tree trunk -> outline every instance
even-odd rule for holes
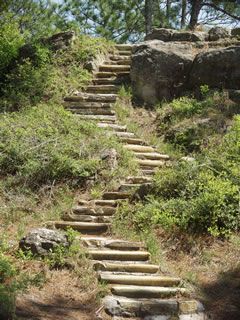
[[[186,14],[187,4],[187,0],[182,0],[182,5],[181,20],[181,28],[184,28],[186,25]]]
[[[153,16],[154,0],[145,0],[145,21],[146,35],[147,35],[152,32]]]
[[[202,7],[202,2],[204,1],[200,0],[192,0],[191,3],[192,3],[191,14],[190,22],[189,26],[193,31],[196,26],[198,22],[198,18],[200,13],[200,11]]]
[[[166,0],[166,16],[168,24],[169,24],[170,20],[170,14],[171,4],[171,0]]]

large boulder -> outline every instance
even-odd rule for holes
[[[193,66],[190,73],[189,80],[189,88],[197,88],[201,85],[207,84],[209,86],[215,88],[240,89],[240,46],[230,47],[222,49],[218,49],[207,52],[199,53],[196,57],[194,61]]]
[[[66,247],[70,246],[69,245],[68,241],[67,236],[59,231],[43,228],[38,228],[40,229],[35,229],[29,232],[24,238],[20,240],[19,247],[24,251],[29,250],[35,255],[45,256],[46,255],[52,250],[58,246],[60,245]]]
[[[207,40],[212,41],[218,41],[218,40],[230,37],[230,34],[228,30],[222,27],[214,27],[210,29],[208,33],[209,35],[209,39]]]
[[[150,34],[146,36],[145,40],[160,40],[166,42],[174,41],[191,42],[201,42],[206,40],[208,36],[209,35],[205,32],[195,31],[181,31],[170,29],[161,28],[157,29],[153,29],[151,33]]]
[[[148,41],[136,47],[132,57],[131,75],[132,87],[137,102],[144,102],[149,105],[155,104],[158,100],[165,99],[170,99],[180,94],[185,86],[186,80],[191,68],[194,57],[192,44],[190,43],[164,42],[156,40],[154,41]]]

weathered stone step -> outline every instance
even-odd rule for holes
[[[115,77],[119,78],[128,77],[130,73],[129,71],[116,71],[118,72],[114,71],[100,71],[96,73],[95,72],[95,77],[98,78],[110,78]]]
[[[129,59],[123,59],[115,60],[105,61],[104,64],[107,65],[126,65],[130,66],[131,64],[131,59],[127,58]]]
[[[91,85],[90,87],[90,85],[86,88],[86,92],[91,93],[116,93],[118,92],[120,88],[119,86],[107,84],[108,85]]]
[[[89,109],[93,108],[94,109],[110,109],[112,105],[111,104],[111,103],[93,102],[80,101],[74,102],[65,101],[64,103],[64,107],[70,109],[72,108],[77,109],[77,108],[84,109],[84,108]]]
[[[138,272],[147,273],[153,274],[159,271],[159,266],[145,263],[124,263],[120,261],[115,263],[110,261],[95,261],[94,264],[94,269],[96,270],[118,272],[125,272],[140,273]]]
[[[165,161],[159,160],[146,160],[138,159],[136,160],[139,166],[140,164],[140,167],[149,167],[147,168],[156,167],[161,167],[165,165]]]
[[[122,65],[102,65],[99,67],[99,71],[108,72],[118,72],[116,73],[123,72],[130,72],[130,66]]]
[[[150,146],[146,146],[133,144],[127,144],[123,146],[128,150],[137,152],[146,153],[151,153],[155,151],[155,149],[154,148]]]
[[[78,117],[84,120],[102,121],[103,121],[107,122],[112,123],[116,122],[116,118],[115,116],[101,115],[81,115],[77,114]]]
[[[132,51],[133,47],[133,45],[129,44],[116,44],[115,47],[118,51]]]
[[[91,102],[100,102],[102,103],[115,102],[117,98],[117,95],[115,94],[100,94],[82,93],[77,94],[79,95],[73,96],[68,96],[64,98],[65,101],[74,102],[84,101]]]
[[[145,176],[129,176],[131,177],[127,177],[126,182],[136,184],[140,184],[151,183],[153,179],[151,178],[153,177]]]
[[[74,108],[72,107],[67,109],[72,112],[72,113],[84,115],[111,115],[109,116],[115,115],[115,111],[110,109],[96,108]]]
[[[132,51],[128,50],[118,50],[117,54],[121,56],[132,56]]]
[[[85,232],[86,233],[94,233],[103,232],[107,231],[111,224],[107,223],[101,223],[83,222],[58,221],[54,221],[49,223],[58,229],[63,229],[72,228],[73,230],[80,231],[81,233]]]
[[[93,203],[93,206],[76,206],[71,209],[71,213],[75,214],[76,215],[96,215],[111,216],[116,212],[116,208],[112,206],[95,206]]]
[[[149,153],[141,152],[134,152],[134,154],[137,158],[141,159],[158,160],[169,160],[170,157],[168,155],[157,153],[159,152],[147,152]]]
[[[104,306],[106,313],[112,316],[117,317],[115,316],[124,317],[127,315],[129,317],[139,317],[150,320],[159,320],[174,319],[187,320],[202,320],[206,319],[203,315],[203,309],[202,305],[195,300],[166,299],[136,299],[117,296],[106,296],[103,301]],[[178,316],[176,319],[176,315],[180,315],[180,319]],[[153,315],[153,318],[148,318]]]
[[[155,174],[157,170],[155,167],[154,169],[152,168],[150,169],[141,169],[142,174],[146,176],[151,176],[155,175]]]
[[[174,296],[185,295],[187,294],[187,290],[182,288],[172,288],[156,286],[156,287],[150,286],[146,286],[124,285],[112,285],[111,290],[111,291],[114,295],[127,297],[134,298],[169,298]]]
[[[129,60],[131,61],[131,55],[129,55],[129,54],[125,56],[124,55],[120,55],[114,54],[116,55],[111,55],[110,54],[109,59],[113,61]]]
[[[89,250],[88,252],[91,258],[95,260],[109,260],[128,261],[146,261],[148,260],[150,256],[149,252],[145,251],[130,251],[112,250]]]
[[[121,185],[118,190],[122,192],[131,191],[131,190],[135,190],[139,189],[142,185],[143,184],[136,184],[128,183],[125,183],[121,184]]]
[[[134,133],[128,132],[115,132],[114,134],[119,137],[130,138],[134,137],[136,135]]]
[[[121,274],[123,275],[116,274],[112,274],[108,272],[100,272],[99,274],[99,278],[100,280],[110,284],[122,284],[127,285],[148,286],[153,286],[158,287],[156,286],[165,287],[174,287],[179,285],[181,280],[178,278],[164,276],[156,275],[148,275],[142,274],[144,275]]]
[[[91,247],[102,248],[115,250],[128,251],[138,251],[144,249],[145,249],[145,245],[144,245],[140,242],[136,242],[126,241],[118,239],[112,239],[104,237],[100,237],[84,236],[86,237],[81,237],[81,240],[86,246]]]
[[[111,85],[120,84],[121,82],[122,81],[118,78],[114,77],[110,78],[103,78],[93,79],[92,82],[93,84],[98,85]]]
[[[92,208],[101,207],[105,207],[103,206],[110,207],[116,207],[118,203],[117,201],[113,200],[105,200],[101,199],[93,200],[86,200],[78,199],[78,204],[81,206],[87,206]]]
[[[127,127],[125,126],[120,125],[116,124],[102,123],[98,123],[97,126],[101,128],[110,129],[116,131],[121,131],[123,132],[127,130]]]
[[[103,195],[103,199],[106,200],[122,200],[127,199],[132,195],[128,192],[125,192],[118,191],[114,192],[105,192]]]
[[[105,216],[101,215],[99,216],[93,215],[95,216],[89,215],[85,215],[75,214],[67,213],[63,215],[62,219],[65,221],[85,222],[103,223],[111,223],[112,219],[111,216]]]
[[[121,142],[128,144],[141,145],[146,145],[145,141],[141,139],[137,138],[129,137],[120,137]]]

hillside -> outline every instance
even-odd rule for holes
[[[41,37],[29,40],[28,35],[20,33],[18,25],[6,20],[0,35],[0,118],[0,168],[1,172],[0,197],[2,212],[0,219],[0,319],[69,319],[117,319],[128,318],[149,320],[158,318],[183,320],[188,319],[205,320],[209,316],[217,320],[238,319],[240,315],[238,299],[239,287],[239,196],[240,132],[239,101],[231,97],[233,90],[236,97],[239,78],[232,65],[226,69],[229,75],[235,74],[227,88],[217,88],[209,82],[197,84],[197,89],[184,86],[172,97],[166,94],[166,99],[159,101],[158,80],[157,74],[164,64],[161,59],[158,65],[154,59],[166,51],[161,39],[161,46],[149,42],[134,46],[127,44],[117,45],[107,40],[72,32],[62,32],[49,37]],[[210,49],[210,55],[220,49],[224,56],[233,42],[237,47],[231,51],[234,63],[239,51],[239,39],[231,38],[223,48]],[[168,89],[172,74],[162,74],[162,80]],[[149,71],[146,62],[157,66]],[[151,73],[151,82],[143,73]],[[149,52],[156,57],[149,61]],[[184,46],[195,46],[190,41]],[[150,91],[154,100],[148,100]],[[220,42],[208,46],[221,46]]]

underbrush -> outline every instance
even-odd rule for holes
[[[236,116],[232,127],[221,142],[212,143],[212,148],[203,152],[195,161],[187,162],[178,162],[171,167],[160,170],[154,178],[154,182],[148,192],[144,201],[136,205],[131,208],[127,208],[120,213],[122,221],[124,212],[127,216],[126,220],[137,230],[141,232],[150,232],[159,227],[168,230],[181,230],[188,233],[203,234],[209,234],[213,236],[228,237],[231,233],[240,230],[240,219],[239,202],[240,180],[239,172],[240,160],[240,117]]]
[[[221,92],[213,92],[209,90],[207,86],[202,86],[201,89],[202,95],[201,99],[197,99],[187,96],[174,100],[170,103],[162,104],[157,110],[157,128],[158,134],[163,141],[170,144],[175,148],[186,154],[191,153],[196,153],[201,152],[201,150],[208,147],[213,136],[218,136],[221,138],[226,132],[231,123],[233,116],[239,112],[239,106],[228,99],[227,93]]]

